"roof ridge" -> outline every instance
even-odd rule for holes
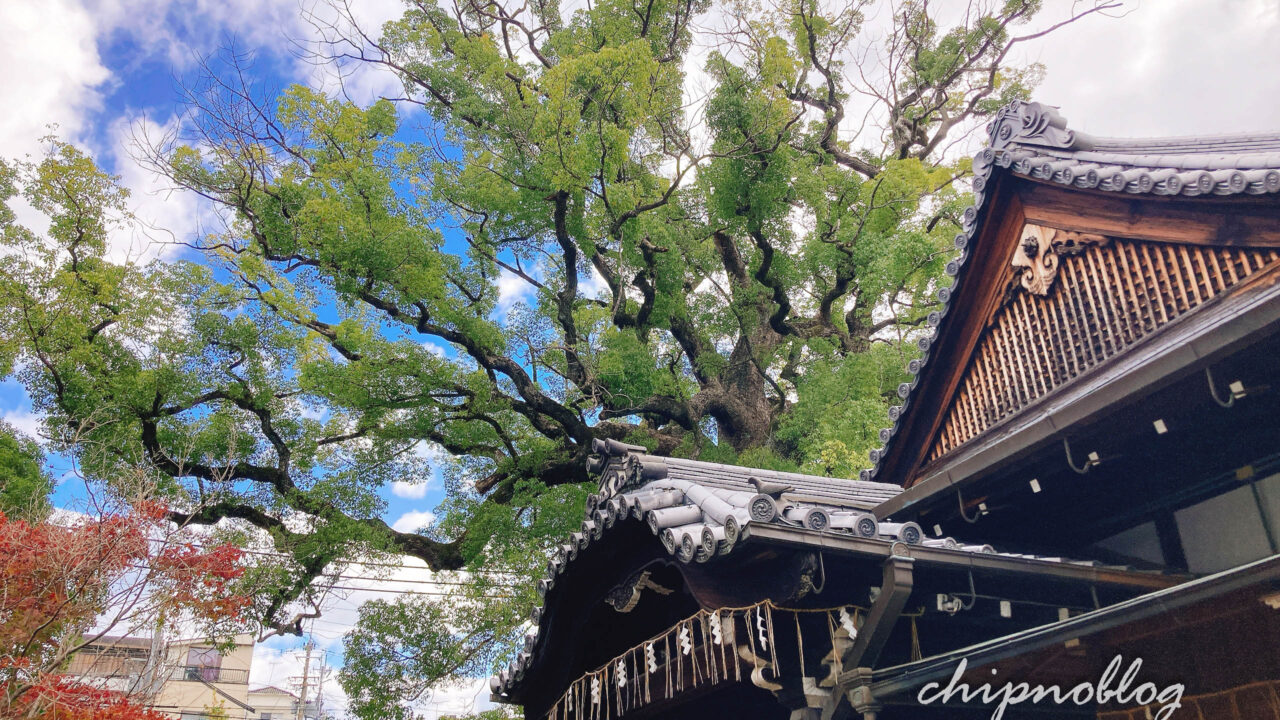
[[[672,465],[683,465],[697,467],[721,469],[733,471],[743,471],[756,474],[762,477],[775,477],[805,479],[824,482],[849,483],[859,486],[870,485],[901,492],[900,487],[892,483],[870,481],[860,478],[851,478],[823,475],[793,471],[737,465],[688,458],[659,456],[648,453],[639,453],[640,455]]]
[[[1280,130],[1268,130],[1266,131],[1244,131],[1228,133],[1197,135],[1142,136],[1136,137],[1108,136],[1101,136],[1089,135],[1090,142],[1095,146],[1108,146],[1125,147],[1133,145],[1191,143],[1201,143],[1251,141],[1280,139]]]

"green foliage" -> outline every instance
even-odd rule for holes
[[[52,480],[42,467],[43,453],[35,441],[23,435],[7,423],[0,422],[0,512],[9,517],[31,521],[39,520],[48,511],[48,497],[53,488]]]
[[[0,164],[0,200],[20,195],[53,220],[46,235],[19,226],[0,202],[0,372],[16,370],[65,451],[92,477],[106,480],[143,467],[168,496],[177,521],[211,525],[247,544],[269,538],[275,549],[245,579],[260,588],[252,609],[264,628],[293,633],[315,597],[312,585],[356,558],[414,556],[462,583],[445,599],[371,603],[350,639],[344,681],[362,717],[409,717],[405,701],[460,675],[479,675],[510,659],[548,554],[581,520],[592,440],[618,438],[664,454],[847,477],[863,468],[952,253],[971,165],[945,150],[1006,102],[1029,94],[1041,69],[1006,64],[1014,32],[1040,9],[1032,0],[973,7],[948,26],[921,0],[902,2],[881,38],[863,36],[863,3],[723,3],[716,11],[730,29],[700,38],[712,47],[692,106],[687,75],[697,20],[711,20],[710,0],[602,0],[562,17],[555,1],[480,13],[415,2],[379,32],[365,56],[396,71],[414,113],[383,100],[364,107],[299,86],[266,103],[236,69],[192,93],[192,144],[151,148],[150,165],[223,209],[228,222],[179,259],[142,265],[113,255],[112,239],[132,230],[125,191],[75,147],[55,141],[39,162]],[[449,489],[434,525],[419,532],[396,532],[382,519],[391,482],[426,478],[438,468]],[[854,128],[854,96],[874,99],[875,128]],[[885,54],[864,62],[855,45]],[[16,460],[14,476],[40,478]]]
[[[882,445],[877,435],[884,413],[883,397],[896,389],[899,383],[907,379],[903,370],[904,358],[898,349],[886,344],[876,344],[866,352],[840,361],[822,360],[810,366],[804,380],[798,387],[797,400],[778,428],[777,437],[779,444],[790,449],[790,455],[806,458],[799,471],[839,477],[853,476],[864,464],[869,451]]]
[[[485,665],[468,656],[464,646],[449,628],[466,619],[453,616],[443,604],[409,598],[403,598],[393,601],[373,600],[360,607],[359,632],[347,635],[344,640],[344,651],[347,661],[340,675],[340,683],[351,698],[351,711],[359,718],[410,718],[415,716],[403,703],[420,698],[436,680],[469,671],[474,674],[484,674]]]
[[[351,710],[358,718],[414,718],[412,702],[460,677],[484,676],[521,638],[527,608],[538,601],[532,583],[520,580],[540,575],[545,564],[544,551],[580,525],[587,490],[579,485],[544,486],[534,480],[520,483],[510,504],[483,503],[454,492],[446,503],[445,521],[432,532],[447,534],[465,528],[464,552],[468,571],[437,576],[446,583],[444,596],[401,597],[391,601],[371,601],[361,608],[356,630],[344,638],[345,665],[339,679],[351,700]],[[478,717],[513,717],[506,714],[482,715]]]
[[[215,693],[213,704],[204,706],[203,713],[207,720],[230,720],[230,716],[223,702]]]

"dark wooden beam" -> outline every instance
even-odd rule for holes
[[[840,667],[847,668],[837,679],[833,695],[835,703],[832,716],[836,720],[846,720],[856,713],[864,717],[873,716],[879,707],[872,698],[866,696],[862,691],[871,677],[871,669],[878,659],[911,593],[914,583],[912,558],[891,555],[883,564],[883,577],[879,595],[874,602],[853,645],[842,655]]]
[[[913,588],[913,558],[894,555],[887,559],[883,566],[883,581],[879,595],[869,611],[867,618],[853,645],[841,658],[841,666],[847,668],[870,667],[876,663]]]
[[[1074,189],[1024,178],[1016,190],[1027,221],[1056,228],[1126,238],[1166,242],[1233,247],[1280,247],[1280,209],[1271,198],[1237,197],[1168,197],[1144,194],[1136,195]]]
[[[1176,521],[1172,512],[1166,511],[1161,513],[1154,518],[1154,524],[1160,545],[1164,563],[1167,567],[1179,569],[1184,571],[1188,569],[1188,564],[1184,548],[1182,544]]]
[[[1146,590],[1166,588],[1186,581],[1186,577],[1009,556],[925,547],[921,545],[892,544],[883,540],[840,535],[778,525],[753,525],[749,527],[749,543],[762,540],[811,549],[821,549],[887,559],[895,557],[895,551],[918,562],[966,571],[971,569],[984,574],[1003,574],[1013,577],[1045,577],[1078,582],[1087,585],[1107,586]]]

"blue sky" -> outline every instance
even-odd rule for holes
[[[42,107],[29,109],[22,127],[0,128],[0,156],[15,157],[39,152],[38,137],[54,124],[59,135],[89,149],[105,168],[122,176],[124,184],[132,189],[136,213],[145,221],[185,239],[193,235],[201,218],[209,218],[192,197],[174,192],[131,159],[133,133],[173,127],[183,110],[180,83],[199,76],[198,60],[230,45],[252,54],[253,81],[269,93],[297,82],[336,90],[334,77],[297,58],[293,44],[314,41],[316,33],[303,12],[309,8],[319,15],[328,11],[321,4],[232,0],[225,2],[168,2],[161,0],[80,3],[58,0],[5,5],[0,17],[30,40],[26,53],[10,52],[9,67],[29,65],[32,72],[21,72],[29,88],[11,87],[5,94],[20,102],[34,92],[48,96]],[[438,468],[427,483],[399,483],[388,489],[386,519],[412,530],[442,498]],[[0,383],[0,416],[33,435],[39,423],[20,384],[9,378]],[[396,93],[395,79],[382,73],[365,72],[346,79],[346,92],[361,102]],[[395,2],[361,3],[357,15],[372,28],[395,15],[401,4]],[[145,238],[134,238],[119,250],[133,256],[161,253],[166,257],[178,257],[182,251],[149,245]],[[60,486],[56,500],[72,504],[78,495],[74,482]],[[512,285],[506,303],[517,301],[520,292]],[[55,472],[66,471],[65,464],[52,457]],[[422,455],[433,456],[432,448],[421,447]],[[453,351],[435,343],[441,352]]]
[[[271,88],[299,81],[334,91],[333,75],[297,59],[289,42],[312,43],[318,36],[302,11],[330,12],[315,0],[6,0],[0,3],[0,25],[6,28],[6,43],[0,45],[0,157],[18,157],[39,152],[38,138],[54,123],[62,137],[87,148],[133,191],[134,211],[142,218],[183,238],[195,233],[204,212],[193,198],[176,194],[130,158],[129,141],[135,131],[171,128],[181,110],[175,79],[192,74],[197,56],[212,53],[228,41],[256,54],[256,79]],[[1280,129],[1280,63],[1272,45],[1280,33],[1280,4],[1270,0],[1130,0],[1128,17],[1117,20],[1095,19],[1066,28],[1047,41],[1020,49],[1018,59],[1043,62],[1048,72],[1036,98],[1061,107],[1072,127],[1101,135],[1154,136]],[[387,520],[409,529],[426,520],[441,498],[440,481],[435,476],[429,484],[387,489]],[[292,643],[276,641],[261,648],[255,679],[280,684],[299,667]],[[0,417],[33,434],[39,425],[21,385],[11,380],[0,381]],[[339,638],[365,595],[357,594],[316,625],[317,636],[336,663]],[[357,102],[397,93],[395,79],[379,71],[364,71],[348,79],[346,90]],[[403,9],[398,0],[351,0],[365,27],[376,27]],[[121,239],[120,254],[156,252],[140,238]],[[1069,0],[1047,0],[1044,20],[1058,19],[1071,7]],[[77,488],[70,482],[59,489],[60,502],[73,502]],[[504,284],[507,304],[520,299],[519,284]],[[447,702],[466,702],[474,687],[445,696]],[[40,220],[19,206],[19,219],[38,225]],[[872,13],[868,23],[883,22],[885,15]]]

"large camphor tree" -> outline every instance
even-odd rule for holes
[[[439,571],[466,570],[445,599],[422,596],[366,605],[363,632],[349,641],[346,683],[361,713],[383,714],[443,677],[484,673],[517,631],[534,597],[526,577],[544,565],[546,548],[580,521],[592,439],[612,437],[659,453],[851,477],[863,466],[921,327],[930,311],[966,200],[963,140],[1001,105],[1027,96],[1042,70],[1009,61],[1023,43],[1114,3],[1064,5],[1035,24],[1039,0],[958,3],[662,0],[595,0],[570,11],[555,1],[421,0],[381,28],[320,21],[315,59],[343,70],[378,65],[403,81],[403,96],[363,106],[300,86],[265,98],[236,56],[186,89],[192,110],[179,137],[148,139],[147,162],[221,209],[222,225],[191,241],[182,261],[145,265],[111,262],[107,239],[127,217],[123,192],[72,147],[56,143],[43,163],[4,166],[5,195],[20,193],[54,220],[43,236],[3,219],[1,358],[17,368],[60,446],[98,477],[145,466],[168,491],[175,521],[253,529],[275,545],[257,570],[256,617],[265,629],[294,633],[315,609],[317,583],[352,559],[409,554]],[[429,462],[444,465],[449,493],[436,524],[419,532],[397,532],[380,519],[389,482],[426,480]]]

